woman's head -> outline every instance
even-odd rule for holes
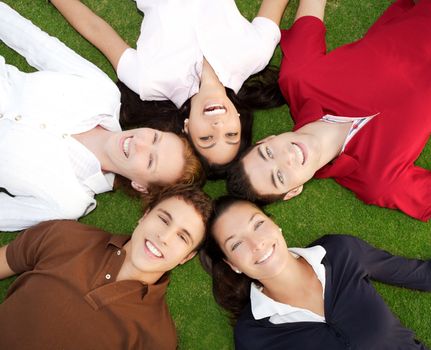
[[[117,185],[123,185],[136,191],[143,194],[152,194],[158,191],[165,186],[180,183],[187,184],[198,183],[202,181],[203,171],[200,163],[187,140],[183,137],[170,132],[163,132],[155,129],[144,128],[128,130],[118,134],[112,142],[118,144],[119,152],[113,152],[113,159],[116,164],[115,172],[119,175],[117,181]]]
[[[258,282],[272,277],[283,269],[285,261],[284,256],[288,253],[285,241],[279,228],[262,210],[252,203],[230,197],[222,197],[214,203],[213,213],[209,225],[209,232],[204,250],[201,254],[201,260],[206,270],[210,272],[213,278],[213,291],[217,302],[231,312],[233,319],[237,318],[249,300],[249,288],[252,281]]]

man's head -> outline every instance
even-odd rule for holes
[[[163,191],[152,201],[135,229],[129,242],[127,250],[131,266],[137,276],[148,283],[155,283],[165,272],[169,271],[178,265],[186,262],[194,256],[204,240],[206,226],[212,207],[210,198],[198,188],[194,187],[177,185]]]
[[[302,191],[304,183],[311,179],[320,166],[320,152],[318,144],[313,136],[307,134],[295,132],[289,132],[274,136],[270,136],[260,141],[245,153],[241,160],[230,170],[227,184],[229,192],[234,195],[254,201],[265,203],[269,203],[280,199],[287,200],[299,195]]]

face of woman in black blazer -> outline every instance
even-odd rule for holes
[[[250,202],[238,201],[232,205],[217,219],[213,225],[213,231],[214,237],[225,255],[227,264],[237,273],[243,273],[252,278],[261,281],[276,276],[284,270],[289,260],[289,254],[285,240],[279,227],[259,209]]]

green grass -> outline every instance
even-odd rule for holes
[[[323,234],[334,232],[356,235],[379,247],[400,255],[431,259],[431,223],[423,223],[410,218],[400,212],[365,205],[356,199],[352,193],[330,180],[319,180],[308,183],[303,194],[290,202],[271,205],[267,209],[282,227],[289,245],[294,246],[305,245]],[[210,279],[200,267],[195,259],[189,263],[176,269],[173,273],[168,295],[169,304],[178,329],[180,349],[233,349],[232,331],[222,311],[217,308],[212,297]],[[350,0],[328,0],[326,16],[328,47],[330,49],[359,38],[389,4],[389,0],[360,1]],[[115,80],[115,75],[107,60],[93,47],[80,37],[46,1],[6,0],[9,4],[49,33],[58,37],[71,47],[100,67]],[[375,285],[394,313],[398,315],[404,325],[414,330],[421,341],[431,348],[431,293],[421,293],[379,284]],[[130,233],[140,217],[139,203],[129,200],[123,193],[108,193],[98,196],[98,208],[80,221],[114,232]],[[92,0],[86,2],[109,21],[132,46],[136,40],[142,16],[137,12],[133,1],[122,1]],[[256,140],[264,136],[284,131],[292,126],[287,106],[275,110],[256,113],[254,135]],[[31,70],[20,56],[0,44],[0,53],[7,61],[26,71]],[[238,6],[249,19],[255,14],[260,4],[260,0],[237,0]],[[208,182],[204,188],[212,197],[225,193],[224,181]],[[431,168],[431,142],[427,146],[418,161],[418,165]],[[297,1],[291,2],[281,25],[285,27],[292,23]],[[0,297],[4,298],[7,289],[13,279],[8,279],[0,283]],[[0,244],[5,244],[14,238],[14,234],[1,234]],[[277,49],[272,63],[279,64],[280,53]]]

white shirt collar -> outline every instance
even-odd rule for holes
[[[275,323],[300,322],[302,321],[319,322],[325,322],[324,317],[316,314],[309,310],[296,307],[286,304],[278,302],[267,296],[262,292],[262,288],[253,283],[252,283],[250,291],[251,309],[255,319],[261,319],[269,317],[270,322]],[[325,284],[326,280],[325,275],[325,267],[321,262],[326,254],[326,250],[322,246],[319,245],[308,248],[289,248],[289,250],[293,255],[297,257],[301,256],[310,264],[322,285],[323,296],[325,291]]]

